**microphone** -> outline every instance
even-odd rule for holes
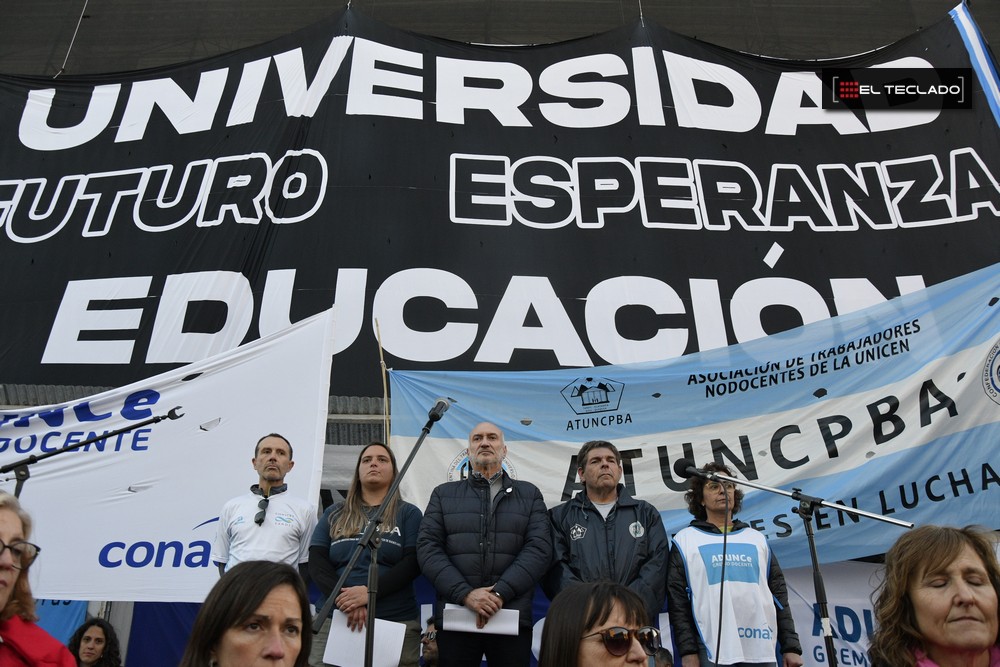
[[[440,420],[445,412],[449,409],[451,402],[446,398],[438,398],[434,406],[429,410],[428,415],[429,421],[436,422]]]
[[[707,479],[716,480],[715,475],[702,471],[696,467],[691,459],[682,458],[676,461],[673,466],[673,470],[676,475],[681,478],[700,477]]]

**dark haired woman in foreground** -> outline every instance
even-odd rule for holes
[[[259,664],[274,667],[307,667],[312,635],[310,628],[310,608],[304,583],[295,569],[286,564],[266,561],[248,561],[236,565],[222,576],[209,593],[195,620],[191,636],[179,667],[252,667]]]
[[[1000,588],[1000,574],[992,537],[972,527],[962,528],[922,526],[904,534],[886,553],[884,578],[875,593],[874,608],[877,628],[871,639],[869,653],[873,667],[1000,667],[1000,648],[998,644],[998,592]]]
[[[620,584],[609,582],[575,584],[565,589],[556,596],[549,608],[543,630],[538,667],[577,667],[643,665],[661,648],[659,631],[649,625],[644,602],[638,595]]]

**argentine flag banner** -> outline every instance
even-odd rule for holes
[[[508,451],[504,466],[512,477],[537,484],[550,507],[564,501],[580,489],[574,455],[587,440],[609,440],[622,452],[625,487],[660,510],[668,533],[676,532],[691,520],[683,495],[688,482],[674,473],[671,466],[681,458],[692,459],[698,467],[714,460],[728,465],[740,479],[805,494],[912,523],[1000,526],[1000,265],[995,265],[859,311],[740,344],[658,362],[532,372],[391,372],[392,442],[398,456],[407,457],[439,396],[453,402],[421,447],[402,486],[405,498],[423,507],[435,485],[468,475],[467,434],[479,421],[493,422],[503,430]],[[813,517],[820,560],[831,562],[882,553],[907,529],[821,507]],[[802,566],[809,562],[804,526],[790,497],[745,487],[746,497],[738,517],[765,534],[784,567]]]

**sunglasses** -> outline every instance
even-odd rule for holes
[[[622,627],[612,627],[586,635],[582,638],[600,636],[607,651],[612,655],[618,657],[626,655],[630,649],[633,638],[638,641],[644,652],[648,655],[654,655],[657,650],[661,648],[660,634],[657,628],[650,626],[646,626],[632,630]]]
[[[261,526],[265,518],[266,512],[269,502],[269,497],[263,497],[258,504],[259,512],[257,512],[254,518],[254,522],[259,526]]]

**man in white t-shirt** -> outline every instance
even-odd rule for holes
[[[303,575],[308,558],[309,541],[317,522],[317,505],[288,493],[285,477],[294,466],[292,447],[286,438],[275,432],[261,438],[257,443],[251,462],[259,477],[258,483],[251,486],[249,491],[228,501],[220,514],[217,535],[212,551],[212,559],[218,567],[220,575],[238,563],[251,560],[266,560],[298,566]]]

